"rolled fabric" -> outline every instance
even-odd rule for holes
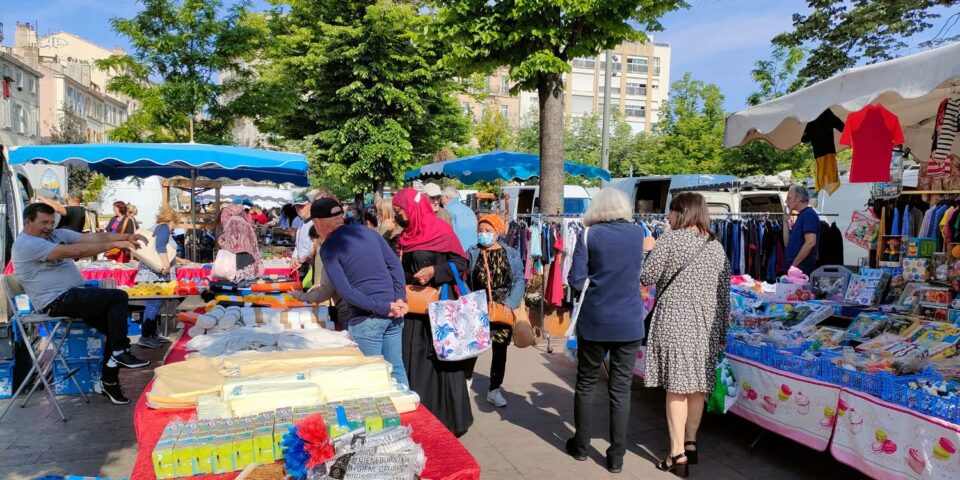
[[[206,331],[205,329],[197,325],[192,326],[187,332],[189,336],[195,338],[199,336],[203,335],[207,332]]]
[[[210,329],[218,324],[219,318],[211,313],[209,313],[198,316],[196,326],[205,329]]]

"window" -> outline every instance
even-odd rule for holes
[[[500,112],[501,116],[505,119],[508,118],[509,112],[509,110],[508,105],[500,105]]]
[[[16,85],[18,90],[22,90],[24,86],[23,79],[23,71],[19,70],[16,70],[15,79]]]
[[[573,68],[595,69],[596,63],[596,59],[593,57],[588,58],[582,57],[578,57],[573,60]]]
[[[27,125],[26,112],[23,106],[19,104],[14,104],[14,118],[15,132],[21,134],[25,134]]]
[[[654,82],[653,84],[652,82],[651,88],[654,90],[659,90],[659,82]]]
[[[620,72],[622,69],[622,62],[614,62],[612,65],[612,71],[615,72]],[[605,71],[606,65],[606,61],[604,61],[606,60],[600,61],[600,67],[601,71]],[[613,56],[616,57],[618,56]]]
[[[471,106],[469,102],[462,102],[461,104],[462,112],[464,116],[472,116],[472,110]]]
[[[625,112],[626,116],[631,117],[636,117],[645,118],[645,105],[635,104],[631,104],[629,103],[625,105]]]
[[[620,83],[617,79],[613,79],[614,81],[610,87],[611,96],[619,96],[620,92]],[[599,94],[601,98],[603,97],[605,84],[601,83],[598,88],[599,88]]]
[[[572,73],[569,89],[575,92],[593,93],[595,77],[593,74],[579,73]]]
[[[37,81],[36,77],[30,76],[28,79],[28,89],[30,93],[35,95],[37,92]]]
[[[627,64],[628,72],[635,73],[648,74],[648,61],[647,57],[628,57]]]
[[[11,127],[11,115],[10,106],[12,102],[8,100],[0,100],[0,129],[6,129]]]
[[[505,75],[500,75],[500,95],[508,96],[510,93],[510,89],[509,78]]]
[[[661,66],[660,57],[653,57],[653,75],[655,76],[659,76],[661,72]]]
[[[631,82],[627,81],[626,91],[627,95],[631,95],[646,96],[646,85],[642,83],[638,82]]]
[[[594,111],[594,100],[592,96],[576,95],[572,95],[571,100],[571,109],[570,111],[572,115],[583,115],[591,113]]]

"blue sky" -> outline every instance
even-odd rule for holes
[[[749,74],[756,60],[767,57],[770,52],[770,39],[777,34],[790,29],[792,13],[806,11],[806,3],[801,0],[688,0],[691,9],[671,13],[662,18],[666,31],[655,34],[656,40],[669,42],[672,46],[671,79],[677,79],[688,70],[698,79],[717,84],[726,97],[726,109],[732,111],[744,107],[746,98],[754,89]],[[89,39],[105,47],[126,46],[124,41],[111,30],[109,19],[114,16],[131,17],[140,7],[132,0],[48,0],[36,3],[26,0],[15,0],[7,3],[0,13],[6,45],[11,45],[16,21],[36,23],[41,34],[65,30]],[[254,4],[261,7],[266,3],[259,1]]]

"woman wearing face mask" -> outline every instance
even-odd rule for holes
[[[502,304],[513,310],[520,306],[525,288],[523,264],[518,251],[502,243],[498,238],[506,232],[506,226],[501,218],[495,215],[483,215],[478,220],[478,244],[471,247],[468,251],[470,287],[473,291],[488,291],[488,302]],[[511,341],[513,330],[511,325],[491,321],[490,327],[493,350],[490,373],[490,382],[486,398],[488,402],[498,407],[505,407],[507,403],[500,388],[504,378],[508,347]]]

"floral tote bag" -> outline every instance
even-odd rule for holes
[[[435,352],[441,361],[457,361],[477,357],[491,347],[490,328],[486,292],[481,290],[472,293],[460,277],[457,267],[450,262],[457,283],[456,287],[460,296],[454,300],[448,300],[449,285],[443,285],[440,294],[440,300],[429,304],[428,310]]]

